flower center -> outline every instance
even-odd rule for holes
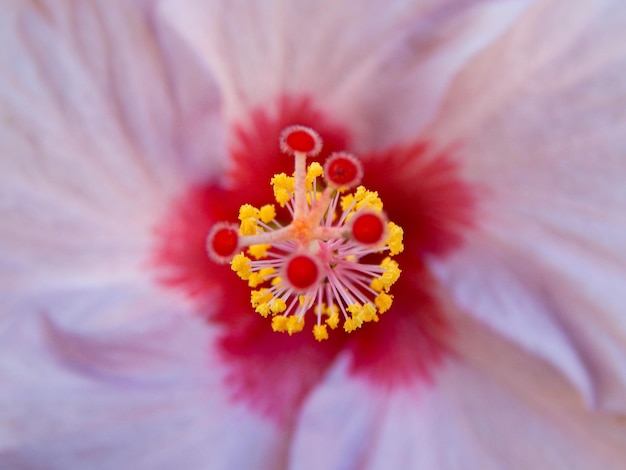
[[[317,162],[306,165],[307,158],[316,156],[322,148],[321,137],[313,130],[303,126],[290,126],[283,131],[279,142],[281,150],[294,158],[295,171],[292,176],[282,173],[274,175],[271,181],[276,202],[291,220],[287,224],[279,217],[275,204],[266,204],[259,208],[246,203],[239,208],[239,226],[222,222],[214,225],[207,238],[207,250],[210,258],[217,263],[230,262],[231,268],[252,288],[250,300],[254,310],[271,321],[272,329],[277,332],[286,332],[290,335],[303,330],[305,315],[311,312],[317,318],[312,333],[319,342],[329,338],[328,329],[336,329],[342,321],[344,332],[352,332],[367,322],[379,322],[379,316],[391,307],[393,296],[388,292],[400,275],[399,265],[391,258],[403,250],[403,229],[387,220],[383,210],[383,204],[377,193],[358,185],[363,174],[362,165],[356,157],[343,152],[332,154],[323,167]]]

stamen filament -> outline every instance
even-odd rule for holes
[[[306,159],[318,154],[322,140],[311,130],[298,125],[286,129],[281,138],[281,149],[293,156],[295,169],[293,178],[283,173],[274,176],[271,181],[276,201],[282,209],[283,217],[269,204],[258,209],[245,203],[239,211],[240,226],[238,230],[231,224],[218,224],[209,235],[207,246],[211,258],[219,262],[230,257],[232,269],[252,287],[250,301],[255,311],[265,317],[272,316],[272,329],[278,332],[297,333],[305,326],[307,312],[316,315],[312,333],[319,342],[328,338],[328,327],[336,329],[342,316],[345,332],[352,332],[367,322],[379,321],[378,313],[387,312],[394,297],[387,293],[400,274],[398,266],[390,257],[402,251],[402,229],[386,219],[382,211],[383,205],[377,193],[360,186],[352,193],[346,192],[360,181],[362,170],[358,159],[345,153],[332,155],[323,169],[316,161],[307,168]],[[317,189],[322,175],[327,184],[323,189]],[[290,223],[283,220],[284,213],[291,217]],[[379,263],[364,262],[377,258]],[[330,176],[324,174],[324,170],[333,172]]]

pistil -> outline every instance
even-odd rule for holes
[[[331,155],[323,167],[317,162],[306,165],[307,159],[315,157],[322,148],[322,141],[314,130],[301,126],[291,126],[284,130],[280,139],[280,149],[294,158],[295,171],[292,177],[282,173],[274,176],[271,181],[277,203],[289,213],[291,221],[286,224],[279,220],[275,206],[271,204],[256,208],[248,204],[241,206],[239,213],[240,224],[218,223],[210,232],[207,239],[207,251],[212,260],[219,263],[230,262],[232,269],[252,288],[251,303],[256,312],[271,319],[273,331],[295,334],[304,328],[306,314],[312,312],[317,318],[312,332],[319,342],[328,338],[328,328],[336,330],[342,316],[344,330],[349,333],[361,327],[365,322],[379,322],[379,315],[389,310],[394,299],[389,290],[400,274],[399,265],[390,258],[403,250],[402,229],[384,216],[382,203],[377,193],[358,185],[363,174],[362,165],[356,157],[344,152]]]

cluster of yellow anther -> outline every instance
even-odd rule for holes
[[[239,214],[239,220],[241,221],[240,230],[241,235],[255,235],[258,231],[258,222],[259,220],[266,224],[272,221],[276,216],[276,211],[274,206],[270,204],[265,205],[258,209],[249,204],[245,204],[240,207]]]
[[[264,317],[272,316],[272,329],[277,332],[286,332],[291,335],[304,329],[304,317],[294,314],[283,316],[288,306],[283,299],[274,295],[269,287],[256,288],[267,282],[272,286],[278,286],[282,281],[275,268],[270,266],[252,270],[252,259],[241,252],[232,259],[231,266],[240,278],[248,282],[249,287],[253,288],[250,300],[255,311]],[[343,327],[346,332],[352,332],[368,322],[377,322],[380,314],[389,310],[393,301],[393,295],[389,294],[389,290],[399,277],[401,272],[397,263],[387,256],[380,264],[381,274],[371,280],[370,287],[377,293],[372,302],[350,304],[345,309],[349,316],[344,319]],[[365,209],[381,212],[383,208],[382,202],[375,191],[370,191],[359,185],[354,194],[348,194],[341,197],[340,204],[347,221],[359,211]],[[254,235],[260,232],[259,222],[266,224],[270,223],[277,217],[274,206],[268,204],[258,209],[246,203],[239,209],[240,232],[245,235]],[[316,308],[318,317],[326,317],[323,323],[316,324],[313,328],[314,337],[320,341],[328,338],[328,328],[335,329],[340,325],[340,308],[335,304],[328,306],[324,303]],[[282,173],[271,179],[276,200],[282,207],[293,197],[294,179]],[[387,222],[388,235],[385,243],[391,255],[399,254],[403,249],[403,230],[393,222]],[[322,167],[318,164],[309,165],[306,182],[307,190],[312,192],[315,179],[323,174]],[[256,244],[248,247],[248,252],[254,259],[264,259],[271,244]],[[306,304],[308,299],[301,295],[298,301],[301,306]]]
[[[376,191],[367,190],[364,186],[358,186],[355,193],[342,196],[341,201],[341,208],[345,211],[349,211],[348,220],[356,213],[360,210],[365,209],[369,209],[378,212],[382,212],[383,204]]]
[[[402,228],[386,219],[382,202],[377,192],[358,186],[359,176],[351,184],[341,179],[346,172],[361,175],[360,163],[353,157],[341,152],[328,160],[324,167],[315,161],[307,166],[303,163],[304,155],[295,150],[296,171],[292,177],[282,172],[270,178],[275,200],[282,212],[277,221],[277,206],[269,203],[258,208],[246,203],[239,210],[239,226],[218,226],[210,240],[215,260],[229,259],[232,270],[251,287],[250,304],[262,317],[271,318],[272,330],[292,335],[304,329],[306,312],[313,312],[318,320],[311,330],[318,341],[328,339],[330,330],[336,330],[343,321],[343,330],[349,334],[368,322],[378,322],[380,314],[387,312],[394,301],[390,289],[401,274],[398,263],[390,258],[404,250]],[[289,215],[293,219],[286,225],[283,220]],[[369,264],[378,256],[379,264]],[[320,178],[328,182],[324,187]],[[325,175],[326,170],[335,176]]]

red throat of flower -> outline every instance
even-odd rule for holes
[[[257,208],[247,203],[240,207],[238,234],[234,226],[223,223],[217,223],[208,235],[207,248],[210,258],[218,262],[230,260],[231,267],[252,290],[250,300],[254,310],[264,317],[270,317],[273,331],[291,334],[301,331],[305,326],[304,316],[310,313],[316,317],[312,335],[319,341],[328,339],[329,332],[342,324],[345,332],[353,332],[367,322],[379,322],[379,315],[390,309],[393,301],[390,289],[400,276],[399,266],[392,258],[403,250],[403,231],[398,225],[387,221],[383,211],[383,204],[377,193],[357,185],[363,173],[362,165],[357,158],[344,152],[331,155],[323,168],[317,161],[306,166],[307,157],[317,156],[322,147],[322,140],[315,131],[303,126],[289,126],[281,134],[280,149],[294,159],[295,170],[292,177],[282,172],[271,179],[275,200],[281,208],[286,208],[290,220],[279,220],[274,204],[267,204]]]
[[[450,329],[437,296],[437,289],[423,259],[444,256],[460,244],[459,230],[472,226],[474,191],[459,176],[458,165],[446,154],[433,154],[430,143],[418,142],[373,154],[349,155],[350,133],[313,107],[309,98],[281,97],[277,102],[251,111],[250,119],[233,126],[231,187],[225,188],[215,181],[192,189],[171,208],[157,227],[156,265],[162,284],[183,291],[194,300],[198,313],[218,327],[219,335],[212,347],[227,371],[225,383],[234,399],[282,423],[290,423],[304,399],[323,378],[340,353],[350,357],[350,372],[376,387],[397,387],[418,383],[424,385],[432,383],[433,372],[445,355]],[[231,268],[247,280],[242,282]]]

